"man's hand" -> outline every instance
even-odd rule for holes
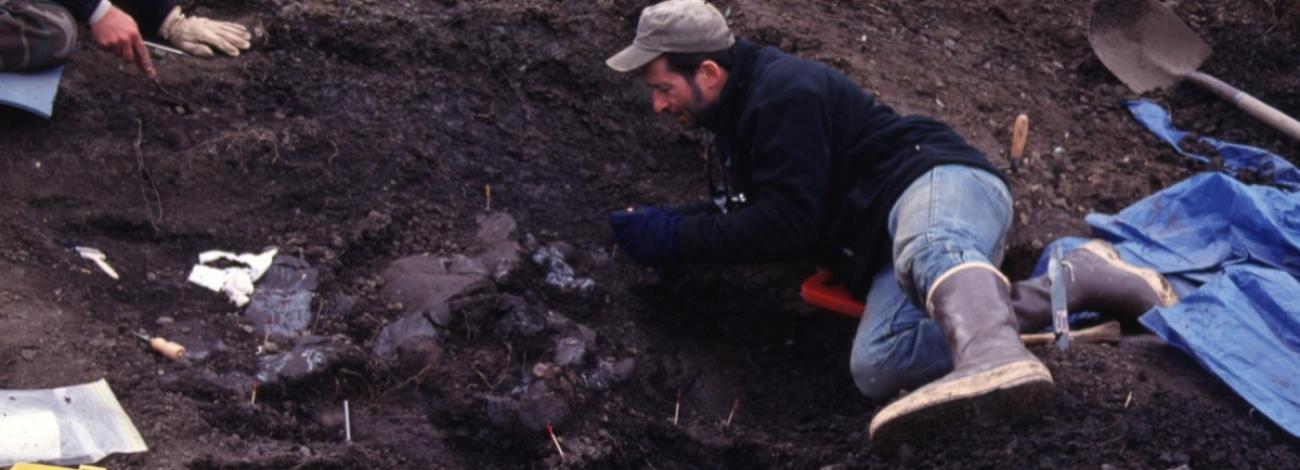
[[[108,12],[96,23],[90,26],[91,31],[96,45],[120,57],[124,62],[135,65],[151,79],[156,78],[156,72],[142,38],[135,20],[123,11],[115,6],[110,6]]]
[[[186,17],[181,11],[180,7],[176,7],[169,13],[159,30],[159,35],[180,49],[192,55],[203,57],[210,57],[214,56],[213,47],[230,56],[238,56],[241,50],[246,50],[250,47],[251,33],[242,25],[231,22],[216,21],[204,18]]]
[[[614,240],[622,250],[638,263],[651,266],[660,266],[670,261],[676,240],[681,216],[655,207],[641,207],[624,211],[615,211],[608,216]]]

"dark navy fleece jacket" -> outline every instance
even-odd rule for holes
[[[681,260],[732,263],[784,261],[810,257],[830,270],[858,296],[864,296],[874,273],[890,262],[892,243],[887,232],[887,218],[894,203],[912,181],[938,164],[962,164],[984,169],[1000,176],[999,170],[947,125],[926,117],[899,115],[839,72],[827,66],[739,40],[734,47],[729,76],[714,113],[701,123],[715,133],[716,152],[728,162],[726,173],[732,193],[744,193],[747,204],[726,213],[687,214],[680,225],[675,255]]]

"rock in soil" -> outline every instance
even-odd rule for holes
[[[481,272],[476,272],[472,263],[453,263],[451,259],[424,255],[400,258],[383,271],[384,286],[382,294],[386,302],[398,304],[409,314],[415,313],[426,314],[438,325],[445,326],[451,322],[447,301],[454,297],[492,289],[492,282]]]
[[[265,357],[260,360],[256,377],[263,384],[273,384],[283,381],[291,384],[304,381],[314,376],[330,371],[338,360],[342,358],[349,346],[341,343],[330,337],[320,337],[310,336],[297,339],[294,347],[289,351]]]
[[[544,432],[548,425],[559,426],[563,424],[571,412],[569,404],[559,396],[551,392],[545,382],[537,381],[520,392],[509,396],[489,396],[484,399],[489,422],[498,429],[506,432],[522,434]]]
[[[381,332],[375,342],[373,353],[381,359],[388,360],[396,359],[396,352],[405,343],[423,338],[436,339],[439,335],[438,330],[426,314],[417,312],[407,314],[386,326]]]
[[[318,271],[314,269],[303,259],[291,256],[278,255],[258,283],[255,291],[244,313],[244,318],[261,334],[269,332],[271,336],[286,337],[295,337],[308,329],[312,322],[313,312],[311,305],[317,285]]]

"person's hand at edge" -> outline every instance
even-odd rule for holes
[[[681,219],[680,215],[654,207],[643,206],[627,210],[615,211],[609,214],[609,222],[614,241],[623,252],[640,264],[650,266],[663,266],[671,261],[677,237],[677,232]]]
[[[106,13],[90,26],[94,43],[99,47],[117,56],[127,63],[135,65],[150,79],[156,78],[157,74],[152,62],[148,51],[145,46],[136,21],[122,10],[110,4]]]

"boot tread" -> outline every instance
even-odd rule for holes
[[[923,435],[929,431],[953,427],[952,424],[965,422],[996,421],[1007,418],[1034,417],[1040,415],[1054,397],[1054,382],[1046,366],[1035,359],[1015,362],[982,372],[951,380],[931,383],[903,397],[881,410],[872,420],[869,431],[872,440],[886,446],[906,435]]]
[[[1154,291],[1159,300],[1160,306],[1168,307],[1178,302],[1179,297],[1167,280],[1159,273],[1150,269],[1137,267],[1123,260],[1116,249],[1110,243],[1100,240],[1093,240],[1078,248],[1098,257],[1111,266],[1139,277]]]

